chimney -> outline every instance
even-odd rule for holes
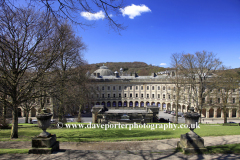
[[[119,77],[119,73],[116,71],[114,72],[115,76],[115,77]]]
[[[137,77],[138,77],[138,75],[135,71],[134,76]]]
[[[152,77],[156,77],[156,73],[152,73]]]

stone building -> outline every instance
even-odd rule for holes
[[[100,105],[117,109],[128,107],[134,108],[139,107],[145,107],[150,105],[159,107],[159,110],[171,110],[171,111],[176,109],[176,89],[175,85],[170,79],[175,76],[175,71],[169,71],[163,72],[156,74],[154,73],[150,76],[139,76],[135,73],[131,76],[122,76],[123,74],[116,71],[114,72],[110,70],[107,66],[102,66],[95,71],[89,76],[91,80],[92,92],[89,96],[92,100],[89,105],[92,107],[95,105]],[[204,98],[205,102],[202,111],[202,117],[211,118],[223,118],[223,111],[216,105],[211,105],[214,103],[220,103],[221,98],[216,97],[209,91],[209,95]],[[227,109],[227,116],[230,118],[239,118],[239,89],[237,88],[233,92],[229,105]],[[196,107],[194,102],[190,99],[188,95],[189,91],[187,87],[182,87],[181,92],[181,96],[178,105],[178,112],[187,112],[190,102],[192,105],[192,107]]]

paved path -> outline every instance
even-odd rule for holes
[[[140,160],[143,159],[175,159],[173,160],[182,159],[240,159],[240,155],[229,154],[203,155],[184,155],[178,152],[175,152],[174,148],[176,148],[177,141],[179,141],[179,138],[175,139],[156,140],[150,141],[133,141],[111,142],[92,142],[88,143],[60,142],[60,151],[50,155],[14,154],[9,154],[0,155],[0,159],[32,159],[86,159],[122,159]],[[240,143],[240,135],[233,135],[231,136],[205,137],[203,137],[205,142],[205,146],[221,145],[225,144]],[[0,148],[6,148],[2,146],[10,148],[21,148],[21,144],[29,146],[32,142],[0,142]],[[15,146],[16,147],[10,147]]]

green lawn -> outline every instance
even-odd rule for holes
[[[0,154],[24,154],[28,153],[29,149],[0,149]]]
[[[149,128],[131,128],[131,130],[128,128],[118,128],[110,129],[110,128],[106,130],[101,128],[86,128],[89,126],[85,123],[83,129],[75,128],[70,129],[65,127],[61,129],[46,129],[49,133],[57,135],[57,140],[61,142],[67,142],[65,141],[74,142],[79,142],[102,141],[122,141],[126,140],[128,141],[139,140],[137,141],[146,140],[157,140],[175,138],[180,138],[180,135],[188,132],[190,130],[185,128],[183,129],[178,128],[180,123],[175,130],[171,129],[156,128],[152,130]],[[233,126],[211,125],[201,124],[199,129],[194,129],[196,133],[202,137],[207,136],[213,136],[234,135],[239,135],[240,131],[240,126]],[[31,137],[38,135],[41,131],[40,127],[39,129],[36,124],[19,124],[19,138],[13,141],[31,141]],[[12,140],[8,137],[10,137],[11,129],[2,129],[0,132],[0,141],[7,141]],[[164,125],[165,124],[159,123],[154,124],[160,124]],[[74,122],[70,124],[75,124]]]

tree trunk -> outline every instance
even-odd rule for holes
[[[3,124],[7,123],[6,122],[6,109],[7,111],[6,106],[4,101],[3,111],[3,115],[2,113],[3,119]]]
[[[81,111],[82,105],[79,105],[79,107],[78,120],[76,121],[81,122]]]
[[[26,112],[25,123],[28,123],[29,111],[27,109]]]
[[[18,107],[16,106],[14,106],[12,113],[12,119],[13,117],[12,122],[12,126],[10,138],[18,138]]]
[[[60,104],[58,110],[58,120],[59,122],[63,122],[63,105],[60,101]]]
[[[224,123],[227,123],[227,118],[226,107],[223,107],[224,120]]]

